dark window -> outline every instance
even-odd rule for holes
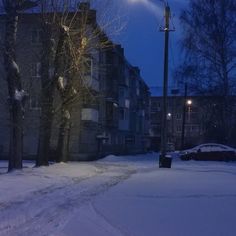
[[[106,116],[107,120],[113,120],[113,102],[106,102]]]
[[[31,35],[31,40],[32,44],[41,44],[42,42],[42,30],[37,29],[33,29],[35,30],[32,30]]]
[[[119,119],[121,120],[125,120],[125,110],[124,109],[120,109],[119,112]]]
[[[41,108],[40,99],[39,95],[31,95],[30,98],[30,108],[33,109],[40,109]]]
[[[176,119],[179,120],[183,119],[182,118],[182,115],[179,113],[176,114]]]
[[[39,62],[35,62],[37,63],[32,63],[31,66],[31,76],[34,77],[41,77],[41,63]]]

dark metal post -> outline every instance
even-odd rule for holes
[[[167,132],[167,106],[168,86],[168,58],[169,30],[170,12],[170,8],[167,3],[165,7],[165,26],[163,30],[165,34],[165,38],[164,55],[164,70],[163,89],[163,97],[162,116],[162,120],[161,139],[161,152],[159,162],[159,167],[166,167],[164,164],[166,158]]]
[[[181,141],[181,148],[183,151],[185,143],[185,141],[184,143],[185,135],[185,131],[186,115],[186,110],[187,94],[187,83],[185,83],[185,88],[184,99],[183,106],[182,121],[182,126]]]

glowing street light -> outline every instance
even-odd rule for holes
[[[172,115],[173,114],[169,113],[167,115],[167,120],[171,120]]]
[[[187,84],[185,84],[185,93],[184,100],[182,120],[182,125],[181,142],[181,149],[184,149],[185,142],[184,144],[185,138],[185,131],[186,115],[186,111],[188,114],[188,122],[190,122],[190,117],[191,107],[193,103],[194,102],[190,99],[187,99]]]
[[[149,0],[127,0],[128,3],[133,4],[141,4],[149,11],[157,17],[160,17],[162,14],[162,12],[159,6],[156,5],[153,1]]]
[[[192,104],[192,100],[187,100],[187,102],[186,102],[188,106],[191,106]]]

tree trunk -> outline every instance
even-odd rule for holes
[[[9,159],[9,163],[8,170],[10,171],[14,169],[22,169],[23,141],[23,137],[22,133],[23,127],[23,110],[22,106],[25,94],[22,89],[19,68],[16,62],[16,57],[15,53],[16,47],[16,38],[18,22],[18,14],[16,9],[7,7],[6,12],[6,22],[5,45],[4,62],[7,80],[8,85],[9,101],[10,125],[10,142]]]
[[[60,29],[59,41],[58,42],[54,65],[55,65],[55,69],[54,74],[55,72],[54,80],[57,84],[57,88],[60,95],[62,101],[61,112],[61,121],[60,126],[57,146],[56,150],[57,156],[57,162],[64,162],[68,161],[69,153],[69,147],[70,125],[70,111],[67,98],[68,94],[69,83],[66,82],[64,75],[68,65],[67,66],[66,60],[67,62],[67,42],[69,34],[68,30],[69,30],[67,27],[62,25]]]
[[[70,131],[70,114],[69,109],[66,109],[64,105],[62,109],[62,116],[59,133],[57,148],[57,161],[60,162],[67,162],[69,159],[69,149]]]

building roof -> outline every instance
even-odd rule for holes
[[[183,96],[183,92],[180,88],[174,87],[168,87],[168,96]],[[154,97],[159,97],[163,96],[163,87],[150,87],[151,96]]]

